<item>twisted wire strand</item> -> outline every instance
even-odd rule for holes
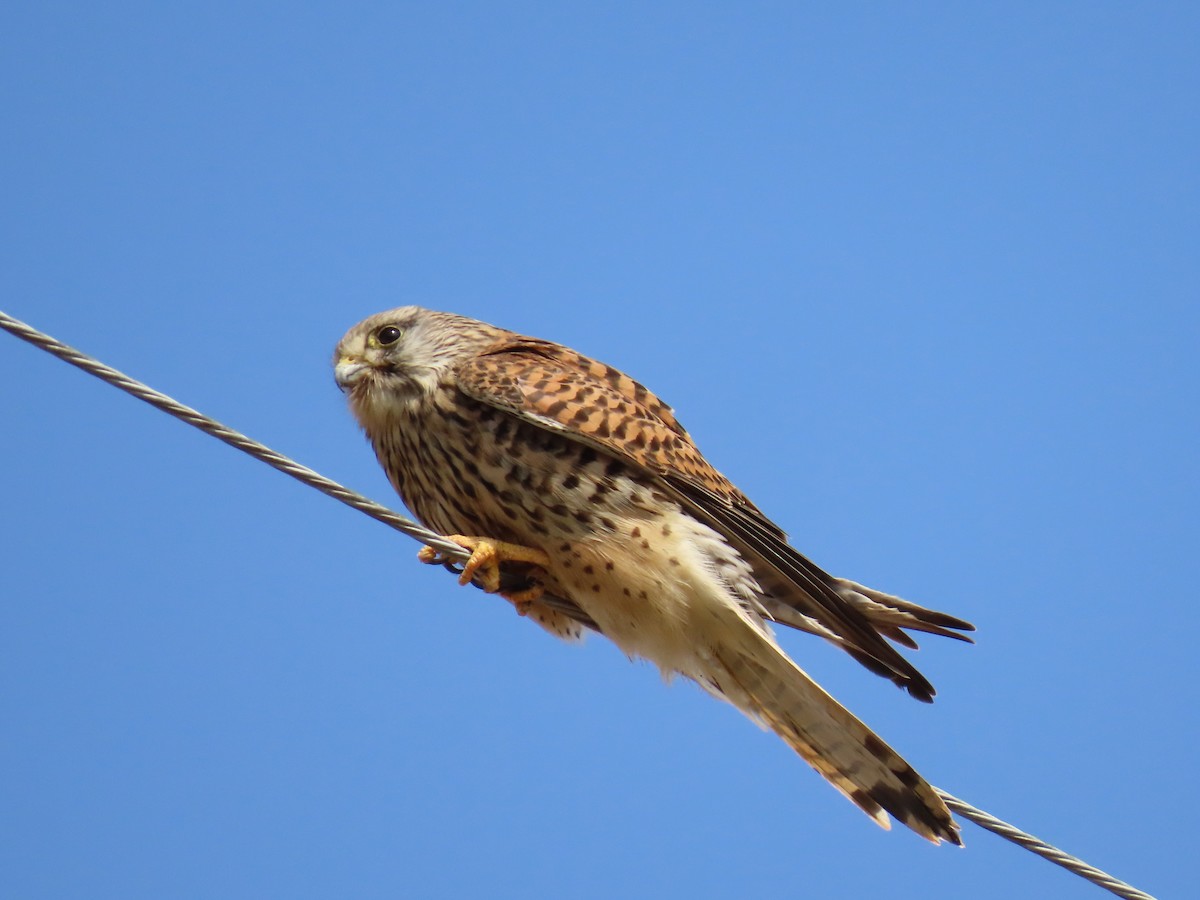
[[[1028,833],[936,787],[934,789],[949,808],[983,828],[1006,839],[1126,900],[1156,900],[1152,896]]]
[[[464,563],[470,556],[464,548],[379,504],[272,449],[74,348],[0,311],[0,327],[17,337],[185,422],[317,490],[437,550],[444,555]]]
[[[129,376],[9,315],[0,310],[0,327],[17,337],[238,449],[309,486],[438,551],[451,560],[465,562],[470,556],[464,548],[317,472]],[[948,807],[974,823],[1127,900],[1156,900],[1152,896],[1005,822],[940,789],[934,788]],[[555,606],[555,598],[545,594],[542,602]]]

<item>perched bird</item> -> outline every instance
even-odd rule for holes
[[[780,648],[769,625],[772,621],[822,636],[924,702],[933,699],[930,683],[884,639],[915,648],[905,629],[967,640],[970,623],[827,574],[790,546],[783,531],[702,456],[669,407],[629,376],[565,347],[449,313],[408,306],[374,315],[349,330],[334,353],[335,377],[396,491],[421,522],[472,552],[459,580],[501,594],[546,630],[568,640],[596,630],[629,655],[654,661],[667,676],[682,674],[773,731],[877,823],[889,828],[887,812],[932,842],[961,843],[957,825],[935,790],[889,746],[816,684]],[[425,562],[447,562],[428,546],[419,555]]]

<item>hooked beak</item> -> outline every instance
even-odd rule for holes
[[[347,356],[343,356],[337,362],[334,369],[335,381],[342,391],[347,392],[370,371],[370,367],[363,361]]]

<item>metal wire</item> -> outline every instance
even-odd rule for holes
[[[1130,900],[1156,900],[1152,896],[1014,826],[983,811],[935,786],[935,790],[949,808],[983,828],[1008,840],[1051,862],[1076,874],[1120,897]]]
[[[450,558],[464,563],[470,554],[460,546],[408,519],[272,449],[74,348],[0,311],[0,327],[18,337],[226,443],[315,489],[437,550]]]
[[[0,328],[26,341],[226,443],[317,490],[437,550],[452,561],[465,562],[470,555],[461,546],[320,474],[80,351],[0,311]],[[934,788],[948,807],[974,823],[1127,900],[1156,900],[1152,896],[1005,822],[940,789]],[[547,595],[542,601],[554,606],[556,598]]]

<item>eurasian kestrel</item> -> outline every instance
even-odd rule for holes
[[[889,813],[932,842],[961,843],[957,825],[933,788],[889,746],[812,681],[776,644],[769,622],[779,622],[826,638],[925,702],[935,694],[929,682],[884,639],[915,648],[905,629],[963,639],[971,624],[826,573],[789,545],[785,533],[703,458],[668,406],[629,376],[560,345],[516,334],[466,317],[409,306],[374,315],[348,331],[334,353],[336,378],[397,493],[422,522],[473,551],[461,579],[501,593],[548,631],[570,640],[591,629],[613,640],[626,654],[653,660],[666,675],[683,674],[775,732],[812,766],[884,828]],[[442,559],[426,547],[420,558],[434,563]]]

